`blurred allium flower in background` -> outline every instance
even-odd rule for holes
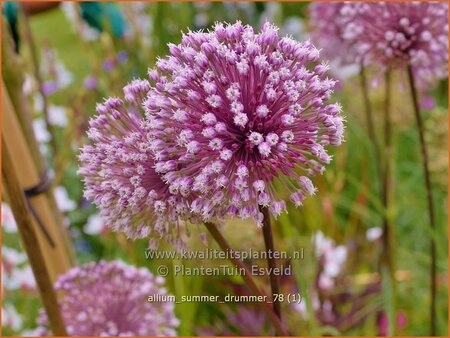
[[[317,64],[314,69],[308,69],[311,62],[316,63],[319,59],[319,51],[309,42],[301,43],[287,37],[279,37],[275,26],[265,22],[260,32],[255,33],[252,28],[238,22],[232,25],[216,24],[211,32],[190,32],[183,36],[180,45],[169,44],[170,56],[157,62],[157,69],[148,70],[152,85],[144,105],[152,140],[150,148],[155,155],[156,167],[173,194],[183,196],[192,192],[199,196],[191,204],[191,211],[206,220],[226,214],[253,219],[260,225],[263,217],[258,207],[267,207],[276,218],[286,209],[285,200],[275,191],[276,184],[284,188],[295,205],[299,206],[307,195],[312,195],[317,191],[308,177],[324,172],[324,165],[332,160],[324,148],[329,145],[337,146],[341,143],[344,130],[340,104],[327,104],[336,82],[325,75],[329,67],[326,63]]]
[[[180,217],[188,211],[187,203],[178,196],[172,195],[172,191],[163,181],[157,172],[163,170],[173,170],[176,166],[175,162],[167,162],[162,166],[154,163],[153,158],[150,151],[155,142],[146,123],[139,112],[138,103],[150,88],[149,82],[142,80],[135,80],[124,88],[126,103],[118,98],[110,98],[96,107],[99,115],[90,121],[88,135],[93,144],[82,147],[79,158],[81,163],[79,172],[84,178],[85,187],[84,196],[100,208],[100,216],[104,217],[104,222],[114,231],[122,231],[130,238],[144,238],[150,236],[164,239],[168,242],[177,246],[181,245],[180,235],[182,228]],[[156,241],[151,241],[151,247],[156,247]],[[183,187],[179,187],[183,195]]]
[[[322,48],[327,57],[344,62],[358,63],[362,62],[366,65],[376,65],[386,68],[400,68],[410,63],[416,74],[422,81],[421,87],[425,88],[435,80],[447,77],[448,51],[448,4],[444,2],[415,1],[417,2],[378,2],[366,3],[362,2],[314,3],[310,7],[313,40]]]
[[[339,2],[313,2],[309,7],[310,20],[309,25],[311,29],[311,36],[313,43],[317,45],[321,50],[322,55],[330,61],[331,68],[330,72],[339,79],[344,80],[358,73],[361,68],[357,61],[353,45],[345,40],[342,35],[347,19],[339,13],[344,4]]]
[[[163,295],[167,294],[162,277],[155,277],[146,269],[126,265],[120,262],[107,262],[101,261],[97,263],[91,263],[71,269],[57,280],[55,288],[59,294],[61,311],[69,335],[86,336],[175,336],[178,321],[173,312],[174,304],[170,302],[161,302],[151,303],[147,302],[148,295],[156,294]],[[49,335],[48,322],[45,313],[42,309],[39,320],[41,335]]]
[[[345,3],[341,2],[313,2],[309,7],[311,34],[312,39],[315,44],[323,50],[323,56],[336,62],[340,66],[351,63],[355,63],[355,57],[353,49],[350,43],[343,38],[343,31],[347,20],[341,14],[341,10]]]
[[[348,23],[344,28],[343,36],[350,44],[354,44],[359,58],[368,64],[377,64],[382,67],[399,68],[410,64],[418,77],[423,81],[430,83],[435,79],[447,77],[448,51],[448,4],[444,2],[425,2],[384,3],[380,2],[368,3],[346,3],[341,10],[341,14],[345,16]]]

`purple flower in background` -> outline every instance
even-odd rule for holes
[[[116,65],[115,66],[115,61],[109,58],[108,58],[104,60],[103,64],[103,68],[106,72],[110,72],[114,69]]]
[[[160,277],[155,277],[146,269],[126,265],[120,262],[107,262],[101,261],[97,263],[90,263],[80,267],[73,268],[59,278],[55,284],[55,289],[58,293],[61,311],[69,335],[78,336],[174,336],[179,322],[173,313],[174,307],[173,302],[147,302],[147,297],[154,294],[167,295],[167,291],[164,287],[164,279]],[[39,331],[40,335],[49,335],[48,320],[44,311],[42,310],[38,321],[41,326]]]
[[[50,81],[47,81],[42,84],[42,90],[44,95],[47,96],[48,96],[56,92],[59,88],[57,82],[52,80],[48,80]]]
[[[432,111],[436,106],[436,102],[433,96],[429,95],[426,95],[425,97],[424,95],[420,103],[421,107],[425,110]]]
[[[325,75],[329,67],[326,63],[309,66],[319,60],[319,51],[309,42],[298,42],[288,37],[279,37],[275,26],[265,22],[260,32],[254,32],[252,27],[237,23],[230,25],[217,24],[211,32],[190,32],[183,37],[180,45],[169,44],[170,56],[157,61],[157,69],[149,70],[149,78],[153,85],[143,105],[153,141],[151,148],[155,156],[156,168],[173,193],[178,195],[191,192],[199,196],[190,205],[191,211],[206,220],[226,214],[237,216],[243,219],[252,218],[260,225],[264,217],[258,208],[267,206],[275,218],[286,209],[284,196],[277,193],[275,186],[282,187],[296,206],[301,205],[304,198],[315,193],[316,189],[308,177],[324,172],[324,165],[332,160],[324,148],[329,145],[337,146],[341,143],[344,129],[340,104],[325,104],[330,97],[336,82]]]
[[[117,57],[117,61],[121,64],[125,63],[126,62],[127,62],[129,57],[127,52],[123,50],[119,52],[118,51]]]
[[[93,90],[97,88],[98,84],[97,78],[92,75],[88,75],[84,80],[84,87],[89,90]]]
[[[104,221],[113,231],[122,231],[131,239],[150,237],[163,238],[168,242],[179,247],[181,244],[180,235],[182,231],[181,217],[188,212],[187,204],[181,197],[185,196],[184,186],[191,182],[180,181],[179,196],[172,195],[172,189],[165,184],[157,172],[172,170],[178,165],[173,161],[155,165],[151,151],[155,144],[152,133],[141,115],[137,103],[143,100],[144,95],[151,88],[146,80],[135,80],[123,89],[127,103],[118,98],[110,98],[97,106],[98,115],[89,122],[88,136],[93,143],[83,147],[79,158],[81,163],[79,172],[84,178],[85,189],[84,194],[85,198],[97,206]],[[155,239],[151,243],[152,248],[156,247],[157,243]]]
[[[360,60],[367,64],[376,64],[383,67],[398,68],[410,63],[420,80],[429,82],[436,78],[441,78],[447,76],[448,53],[448,3],[442,2],[415,1],[417,2],[375,2],[371,3],[353,2],[345,3],[339,12],[347,22],[343,31],[342,36],[348,43],[354,46]]]
[[[388,336],[389,334],[389,319],[385,312],[381,312],[378,316],[377,320],[378,332],[379,330],[378,335],[381,336]],[[404,312],[399,312],[397,316],[397,328],[401,330],[402,329],[407,326],[407,318]]]

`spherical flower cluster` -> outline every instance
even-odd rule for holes
[[[217,24],[211,32],[190,32],[183,36],[180,45],[169,44],[170,56],[159,60],[155,69],[148,70],[151,87],[143,104],[150,133],[153,139],[151,146],[156,162],[155,166],[174,196],[194,195],[189,210],[206,221],[224,214],[253,219],[260,225],[263,219],[261,208],[266,207],[276,217],[286,209],[286,203],[277,191],[278,187],[288,192],[293,203],[299,206],[307,195],[313,195],[316,190],[309,177],[324,172],[324,166],[332,159],[325,149],[328,145],[338,146],[342,140],[344,130],[340,104],[327,104],[336,82],[325,75],[329,67],[327,63],[317,64],[320,52],[309,42],[298,42],[288,37],[280,37],[275,26],[265,22],[260,32],[254,32],[253,28],[237,22],[229,25]]]
[[[109,98],[97,106],[98,115],[90,121],[88,135],[93,144],[82,147],[79,157],[81,163],[79,172],[84,178],[85,187],[84,196],[98,206],[105,224],[113,230],[123,232],[130,238],[163,238],[176,246],[181,246],[180,233],[183,228],[181,221],[182,215],[188,212],[187,199],[182,199],[178,196],[171,194],[170,187],[163,182],[160,175],[160,171],[173,170],[177,165],[173,162],[166,162],[163,166],[159,165],[155,166],[152,151],[154,141],[147,123],[144,119],[140,104],[144,99],[146,92],[151,89],[147,80],[135,80],[124,88],[124,101],[118,98]],[[151,246],[156,247],[157,243],[153,239]]]
[[[175,329],[178,324],[178,320],[174,315],[172,302],[163,302],[153,303],[147,302],[147,296],[153,294],[166,295],[167,291],[164,287],[164,279],[160,277],[154,277],[147,269],[129,266],[119,262],[107,262],[101,261],[97,263],[90,263],[80,267],[73,268],[59,278],[55,284],[55,289],[58,293],[61,312],[69,335],[80,336],[172,336],[176,335]],[[42,309],[39,320],[39,335],[50,335],[48,320],[44,311]]]
[[[430,82],[434,79],[447,76],[448,52],[448,4],[444,2],[401,2],[347,3],[342,7],[341,12],[347,19],[348,23],[345,28],[343,34],[344,39],[355,45],[358,55],[364,62],[377,64],[384,67],[397,68],[403,67],[407,64],[411,65],[417,76],[423,81]]]

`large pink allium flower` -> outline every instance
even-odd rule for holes
[[[142,80],[134,80],[124,88],[125,101],[118,98],[110,98],[97,106],[98,115],[90,121],[88,135],[92,144],[83,147],[79,158],[81,163],[79,172],[83,177],[85,185],[84,196],[98,207],[106,225],[114,231],[124,232],[131,239],[150,237],[154,238],[151,242],[151,247],[156,247],[158,238],[163,238],[168,242],[177,246],[181,245],[180,233],[182,232],[181,218],[189,211],[187,207],[187,200],[181,198],[183,190],[177,195],[172,194],[169,187],[163,181],[158,172],[175,169],[178,165],[172,160],[155,166],[151,150],[153,138],[147,124],[144,119],[140,104],[150,87],[148,81]]]
[[[342,33],[342,37],[350,44],[354,46],[359,58],[367,64],[376,64],[393,69],[403,67],[408,64],[412,66],[417,75],[423,80],[429,81],[435,78],[441,78],[447,76],[448,55],[448,4],[444,2],[417,1],[413,2],[373,2],[369,3],[353,2],[346,2],[341,9],[340,14],[347,23]]]
[[[59,278],[55,284],[55,289],[58,293],[60,308],[68,334],[74,336],[175,336],[178,320],[173,313],[174,307],[173,302],[147,302],[147,296],[152,295],[166,295],[167,291],[164,287],[164,278],[156,277],[144,268],[138,268],[119,262],[109,262],[101,261],[97,263],[89,263],[80,267],[73,268]],[[49,323],[45,313],[42,309],[39,320],[39,335],[50,335]]]
[[[169,44],[170,56],[157,61],[157,68],[148,71],[152,86],[144,103],[149,129],[154,141],[151,146],[158,170],[172,193],[176,195],[194,193],[196,197],[190,205],[191,213],[200,214],[204,221],[227,214],[253,219],[260,225],[263,217],[259,207],[268,207],[275,218],[286,209],[284,195],[279,193],[278,188],[290,194],[290,199],[298,206],[302,204],[302,200],[316,191],[309,177],[323,172],[325,166],[331,159],[324,148],[329,145],[337,146],[341,143],[344,129],[339,104],[327,104],[336,82],[325,75],[329,67],[326,63],[317,64],[320,52],[309,42],[298,42],[288,37],[279,37],[275,26],[265,22],[260,32],[254,32],[253,28],[237,22],[231,25],[216,24],[213,30],[208,32],[190,32],[183,36],[180,45]]]

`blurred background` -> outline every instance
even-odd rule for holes
[[[446,337],[448,312],[447,152],[448,116],[448,79],[439,82],[432,90],[421,96],[430,155],[437,228],[433,235],[429,230],[417,132],[404,74],[395,74],[392,99],[393,162],[392,207],[386,212],[378,200],[379,186],[371,141],[367,132],[357,64],[332,68],[333,75],[341,81],[332,99],[341,102],[346,120],[346,142],[335,151],[332,162],[323,175],[313,179],[319,192],[306,200],[303,207],[297,209],[288,204],[288,214],[283,214],[274,226],[276,248],[290,252],[304,248],[304,259],[291,261],[294,274],[281,280],[282,292],[299,292],[304,296],[301,305],[284,304],[285,319],[291,332],[296,335],[386,335],[390,323],[385,310],[395,303],[396,335],[427,335],[429,324],[429,239],[432,234],[437,243],[438,295],[437,300],[438,334]],[[54,176],[52,191],[75,249],[76,260],[79,264],[101,260],[122,260],[130,264],[146,267],[154,273],[160,264],[176,264],[180,262],[145,259],[146,240],[129,241],[123,235],[110,232],[93,206],[83,199],[83,185],[77,173],[77,155],[80,147],[87,142],[86,132],[88,119],[94,115],[96,103],[109,96],[121,95],[123,86],[134,78],[146,76],[147,69],[168,53],[167,43],[180,41],[182,31],[206,29],[216,21],[233,22],[239,20],[256,28],[267,20],[279,26],[282,34],[288,34],[299,40],[310,38],[309,3],[236,2],[232,3],[82,3],[63,3],[26,5],[25,11],[10,3],[3,3],[2,78],[14,102],[12,91],[19,87],[30,113],[33,131],[43,155]],[[3,191],[2,210],[2,335],[33,335],[41,303],[32,272],[21,244],[7,196]],[[178,335],[264,335],[272,333],[270,324],[259,308],[251,304],[184,303],[176,305],[175,312],[180,321]],[[247,290],[239,277],[175,276],[170,272],[167,278],[168,289],[175,295],[223,295],[227,293],[247,294]],[[388,213],[395,230],[396,288],[385,289],[379,273],[383,216]],[[264,249],[260,229],[250,222],[229,220],[223,234],[235,250]],[[383,75],[368,69],[376,132],[382,138]],[[188,249],[205,249],[205,244],[193,234]],[[186,260],[185,266],[195,266],[199,262]],[[201,261],[212,266],[218,262]]]

